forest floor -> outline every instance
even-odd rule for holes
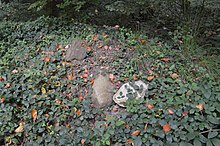
[[[220,101],[219,58],[218,50],[214,48],[205,49],[193,44],[183,44],[182,40],[174,40],[171,44],[159,38],[150,38],[143,34],[138,34],[124,28],[101,28],[80,24],[69,24],[56,19],[42,17],[34,21],[21,23],[5,21],[1,22],[0,34],[2,35],[0,42],[0,100],[0,144],[11,145],[111,145],[119,146],[126,145],[140,146],[145,145],[190,145],[201,144],[214,145],[219,144],[220,104],[215,101]],[[108,76],[114,87],[114,93],[123,83],[141,80],[150,86],[144,98],[140,100],[132,99],[126,103],[127,108],[118,108],[114,102],[108,107],[103,109],[95,108],[91,102],[92,86],[96,77],[100,73]],[[86,50],[86,57],[82,60],[67,62],[65,58],[68,46],[74,39],[80,39],[86,43],[82,45]]]

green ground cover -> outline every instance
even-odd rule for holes
[[[41,17],[34,21],[28,22],[19,22],[1,21],[0,26],[0,115],[0,145],[7,145],[92,145],[96,146],[111,145],[132,145],[137,146],[146,145],[163,146],[179,145],[181,146],[196,145],[218,146],[220,142],[220,84],[219,75],[220,57],[217,49],[209,48],[202,48],[191,42],[182,44],[181,38],[173,36],[173,41],[168,43],[158,38],[149,39],[146,35],[134,33],[127,29],[121,28],[117,29],[110,27],[103,28],[76,23],[67,22],[59,19]],[[143,100],[136,100],[132,99],[127,102],[126,116],[122,111],[115,114],[114,105],[106,109],[101,110],[93,107],[90,98],[91,86],[93,78],[89,75],[86,82],[82,77],[84,70],[83,65],[72,67],[67,66],[63,57],[65,50],[64,46],[70,43],[75,38],[80,38],[92,44],[95,36],[99,36],[96,41],[107,46],[109,41],[121,46],[118,52],[114,52],[116,57],[113,61],[105,60],[98,62],[94,56],[89,55],[85,62],[92,59],[99,65],[105,63],[109,64],[110,69],[108,73],[114,74],[116,84],[118,80],[122,83],[139,79],[149,84],[149,89]],[[72,94],[71,85],[75,85],[80,88],[80,94]]]

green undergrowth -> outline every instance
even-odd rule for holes
[[[138,146],[145,145],[164,146],[178,145],[183,146],[198,145],[217,146],[220,142],[220,84],[219,75],[217,71],[219,62],[218,55],[213,52],[211,56],[207,51],[200,55],[188,57],[183,55],[183,51],[167,44],[158,39],[149,39],[145,36],[137,35],[126,29],[103,28],[99,28],[82,24],[67,22],[57,19],[42,17],[34,21],[22,23],[4,21],[0,23],[0,97],[1,101],[0,114],[0,145],[47,145],[92,145],[96,146],[111,145],[133,145]],[[93,35],[103,33],[108,34],[110,39],[115,40],[123,44],[126,49],[135,50],[129,61],[124,62],[122,58],[111,63],[114,68],[111,72],[121,82],[136,80],[136,78],[141,79],[150,85],[148,91],[143,100],[135,100],[131,98],[127,103],[126,114],[120,110],[118,114],[105,114],[104,110],[97,109],[92,106],[89,93],[84,100],[79,100],[79,95],[75,94],[71,94],[71,85],[75,85],[81,88],[89,87],[80,76],[83,71],[83,66],[79,68],[79,72],[73,80],[67,79],[69,68],[63,65],[63,57],[64,51],[62,46],[64,46],[71,42],[73,38],[79,38],[90,41]],[[42,52],[54,52],[47,61],[41,59],[46,55]]]

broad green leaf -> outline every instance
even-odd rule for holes
[[[206,146],[213,146],[213,145],[209,139],[206,143]]]
[[[195,138],[195,133],[188,133],[187,136],[188,141],[189,141]]]
[[[125,122],[120,120],[116,122],[116,126],[120,126],[124,124]]]
[[[220,144],[220,139],[216,138],[212,139],[211,142],[212,142],[214,146],[219,146]]]
[[[218,134],[218,132],[216,131],[212,132],[209,132],[208,135],[209,140],[210,139],[216,137]]]
[[[194,138],[193,145],[196,146],[202,146],[202,143],[196,138],[195,140]]]

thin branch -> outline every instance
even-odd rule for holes
[[[220,131],[220,129],[209,129],[209,130],[198,133],[201,134],[207,133],[213,131],[211,132],[216,131]]]

